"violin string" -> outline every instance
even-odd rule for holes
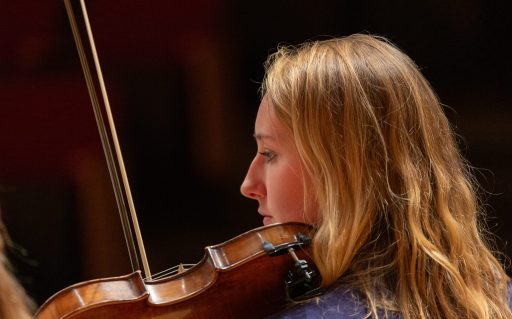
[[[125,192],[128,203],[130,215],[137,241],[143,265],[145,276],[151,278],[151,274],[149,267],[140,229],[130,188],[123,159],[111,110],[102,73],[96,48],[84,0],[80,1],[82,9],[84,20],[88,35],[94,63],[96,67],[99,83],[104,102],[105,109],[113,143]]]
[[[187,270],[196,265],[194,264],[181,264],[174,266],[159,272],[152,275],[152,280],[160,279],[169,276],[179,273],[181,267],[182,268],[186,270]],[[148,278],[144,278],[145,281]]]
[[[171,267],[155,274],[153,276],[154,279],[159,279],[165,277],[165,276],[174,274],[178,272],[180,268],[180,265],[176,265],[176,266]]]
[[[173,267],[167,270],[165,270],[157,274],[153,274],[152,278],[153,280],[157,280],[163,278],[164,278],[169,275],[169,276],[174,274],[177,273],[178,270],[177,269],[176,267]],[[147,278],[144,278],[144,280],[147,280]]]

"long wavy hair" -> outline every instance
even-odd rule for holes
[[[367,300],[369,315],[376,317],[396,312],[407,318],[512,318],[508,303],[508,276],[491,248],[488,234],[481,222],[482,211],[478,200],[475,182],[468,165],[459,152],[454,134],[437,96],[414,62],[385,38],[370,35],[357,34],[347,37],[311,42],[295,47],[280,47],[267,61],[262,93],[269,97],[279,119],[290,129],[312,183],[309,191],[315,195],[321,212],[312,246],[312,256],[322,275],[325,287],[337,281],[350,285]]]

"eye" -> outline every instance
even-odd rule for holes
[[[258,152],[258,154],[264,157],[265,157],[267,162],[270,162],[275,159],[276,155],[275,153],[269,150],[265,150],[261,152]]]

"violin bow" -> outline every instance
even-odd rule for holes
[[[91,51],[89,56],[84,48],[84,43],[81,38],[76,16],[70,0],[64,0],[66,9],[85,78],[95,117],[115,197],[128,250],[129,257],[133,271],[140,270],[139,257],[142,262],[144,274],[143,278],[152,278],[145,250],[127,175],[119,142],[105,85],[86,7],[84,0],[80,0],[80,9],[87,36],[86,43]],[[95,71],[96,77],[92,74],[89,61],[91,61]],[[103,112],[106,116],[109,128],[105,125]],[[96,92],[98,87],[101,94],[101,100]],[[133,235],[135,234],[136,242]]]

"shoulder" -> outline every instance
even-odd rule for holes
[[[282,311],[266,318],[269,319],[336,319],[344,318],[357,319],[368,318],[368,308],[367,310],[365,299],[357,294],[354,290],[346,286],[340,285],[325,292],[322,296],[314,298],[304,302],[291,305]],[[512,282],[508,282],[509,294],[509,305],[512,309]],[[392,316],[387,318],[397,319],[401,316]]]
[[[320,318],[324,319],[337,318],[349,318],[353,319],[366,318],[368,313],[364,300],[353,290],[345,286],[341,285],[326,291],[322,296],[316,297],[304,302],[291,305],[282,311],[267,318],[270,319],[315,319]]]

